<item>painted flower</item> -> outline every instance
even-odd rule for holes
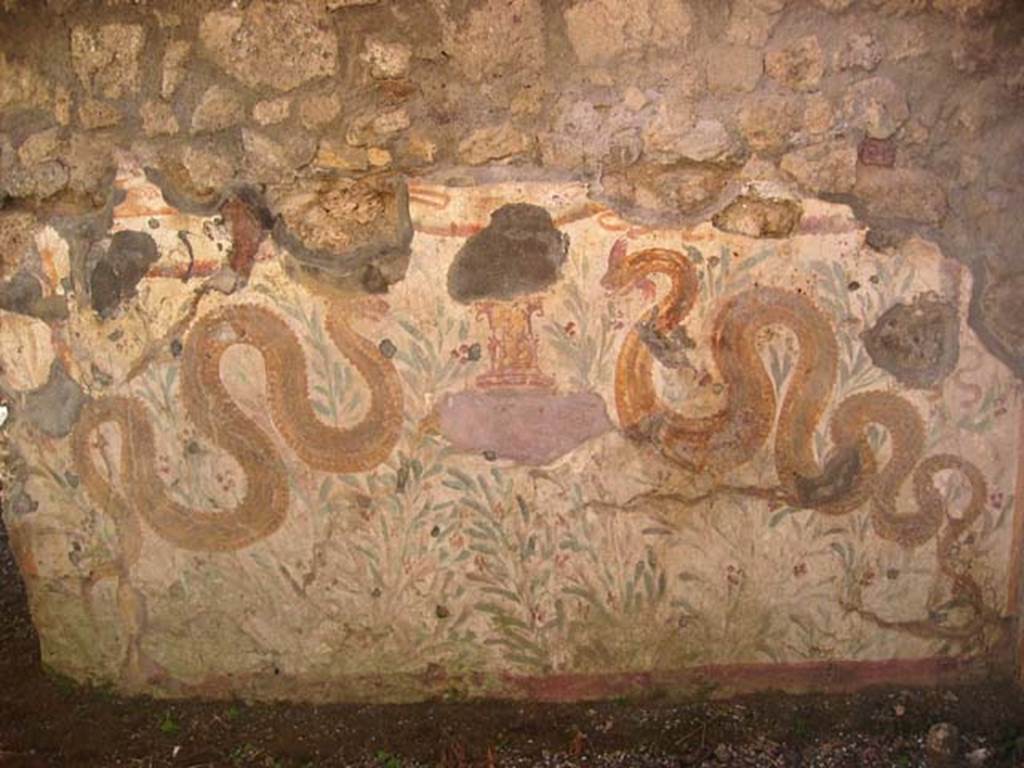
[[[450,351],[450,355],[453,360],[457,360],[462,363],[473,362],[480,360],[482,353],[481,345],[477,342],[470,344],[462,343],[458,348],[454,348]]]
[[[735,586],[740,584],[744,577],[744,570],[740,567],[731,564],[727,566],[726,573],[726,579],[730,584]]]

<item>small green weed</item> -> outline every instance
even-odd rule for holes
[[[401,759],[397,756],[383,750],[381,750],[376,753],[375,757],[381,768],[401,768]]]
[[[158,726],[160,731],[165,734],[170,735],[178,733],[181,729],[180,725],[174,718],[172,714],[168,711],[164,715]]]

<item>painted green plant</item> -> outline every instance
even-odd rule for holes
[[[829,314],[837,326],[854,318],[862,328],[867,326],[868,320],[875,317],[890,306],[897,296],[906,296],[914,276],[908,269],[901,277],[902,257],[894,257],[896,264],[878,261],[871,279],[864,283],[854,280],[838,261],[812,261],[809,266],[811,271],[818,279],[815,299]],[[874,365],[863,343],[856,333],[842,332],[836,334],[840,353],[839,357],[836,396],[841,399],[857,392],[878,387],[886,381],[888,374]]]
[[[577,390],[592,390],[607,382],[613,363],[618,331],[626,325],[614,302],[607,299],[594,303],[583,293],[595,278],[589,256],[585,254],[570,261],[556,299],[549,302],[548,316],[542,326],[543,343],[549,345],[557,356],[561,368],[569,373],[568,387]]]
[[[556,560],[558,545],[555,529],[534,510],[507,475],[494,466],[488,473],[471,474],[450,466],[443,484],[458,494],[457,504],[466,513],[465,532],[472,557],[471,566],[465,577],[474,590],[474,609],[487,616],[490,632],[483,642],[498,652],[503,663],[536,673],[551,672],[554,668],[554,649],[564,626],[564,605],[556,593]]]
[[[598,512],[587,509],[582,502],[582,491],[578,482],[573,485],[574,508],[559,541],[559,549],[568,556],[561,590],[568,604],[569,636],[573,649],[572,667],[587,671],[615,670],[619,671],[678,668],[693,660],[693,655],[681,638],[683,612],[678,602],[672,599],[666,549],[662,540],[664,531],[628,513]]]
[[[424,317],[412,317],[396,314],[395,319],[403,335],[395,340],[396,349],[395,360],[404,382],[408,413],[410,401],[419,407],[411,409],[419,416],[423,416],[431,400],[471,376],[478,375],[483,369],[481,342],[470,337],[471,326],[468,314],[450,311],[448,306],[438,298],[432,306],[433,313]]]

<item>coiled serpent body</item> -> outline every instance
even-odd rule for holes
[[[373,344],[350,328],[345,311],[329,311],[325,325],[333,342],[365,380],[370,393],[370,406],[359,422],[343,429],[320,421],[310,404],[305,358],[301,344],[289,326],[271,310],[252,304],[235,304],[214,311],[197,320],[188,335],[182,352],[181,399],[186,413],[201,435],[234,458],[245,477],[245,494],[233,509],[215,512],[186,507],[172,497],[157,472],[154,430],[144,404],[131,396],[114,396],[93,400],[84,410],[72,436],[72,455],[86,492],[119,523],[123,560],[135,561],[140,545],[139,516],[165,540],[181,548],[200,551],[222,551],[243,548],[273,533],[285,520],[289,504],[288,466],[270,435],[237,405],[221,379],[221,359],[227,350],[237,344],[252,346],[261,354],[266,375],[268,409],[275,427],[295,454],[310,467],[327,472],[352,473],[372,469],[387,458],[398,439],[402,423],[403,393],[395,365]],[[120,428],[119,481],[116,489],[109,476],[98,468],[92,447],[99,426],[109,422]]]
[[[880,537],[913,547],[932,539],[946,516],[941,499],[931,484],[936,472],[951,469],[959,470],[970,482],[974,501],[986,498],[984,478],[971,463],[952,455],[934,456],[921,464],[925,428],[912,404],[892,392],[876,391],[856,394],[843,400],[834,411],[829,424],[833,448],[822,466],[813,453],[814,433],[833,396],[837,375],[838,349],[834,331],[826,316],[802,293],[771,287],[755,287],[730,296],[717,311],[710,337],[713,359],[725,386],[725,406],[709,416],[691,417],[675,411],[660,399],[654,380],[655,357],[636,326],[626,337],[617,360],[615,378],[616,405],[622,429],[651,441],[671,460],[694,472],[729,470],[750,460],[763,446],[775,426],[774,460],[783,496],[789,504],[830,514],[845,514],[871,500],[873,525]],[[653,332],[667,338],[680,325],[696,303],[700,279],[691,261],[678,251],[656,248],[627,253],[621,240],[613,250],[602,283],[609,290],[625,290],[654,274],[667,276],[670,288],[645,321]],[[775,385],[758,352],[758,338],[764,328],[779,325],[795,335],[800,350],[778,413]],[[874,423],[887,429],[892,447],[889,458],[881,467],[869,444],[866,430]],[[895,497],[916,466],[914,493],[918,509],[912,514],[897,514]]]

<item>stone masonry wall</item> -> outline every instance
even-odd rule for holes
[[[1016,306],[1021,284],[1020,172],[1024,148],[1022,16],[1019,3],[996,0],[739,0],[735,2],[531,2],[527,0],[303,3],[44,2],[5,1],[0,97],[3,175],[0,190],[7,207],[44,215],[98,212],[108,199],[116,151],[130,150],[190,200],[210,204],[240,183],[264,186],[273,214],[295,191],[321,196],[324,178],[453,171],[453,178],[470,178],[470,169],[499,169],[506,174],[578,177],[590,182],[590,195],[642,220],[695,222],[714,211],[729,183],[758,175],[784,179],[808,192],[851,204],[869,226],[874,246],[895,248],[913,233],[925,233],[974,270],[981,286],[973,321],[995,354],[1019,369],[1024,336]],[[7,217],[12,238],[27,219]],[[320,226],[309,238],[331,238]]]
[[[1024,336],[1024,3],[994,0],[0,0],[0,422],[3,510],[29,590],[47,664],[72,676],[160,694],[314,698],[405,698],[451,692],[567,698],[688,684],[829,686],[883,678],[926,679],[1006,668],[1018,643],[1023,509],[1017,499]]]

